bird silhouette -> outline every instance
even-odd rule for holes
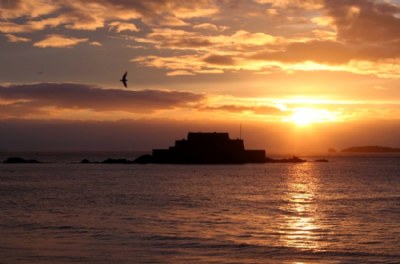
[[[128,81],[126,77],[127,77],[128,72],[126,71],[123,76],[121,80],[120,80],[123,84],[126,89],[127,87],[127,81]]]

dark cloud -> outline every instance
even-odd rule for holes
[[[62,84],[50,83],[41,83],[39,84],[17,85],[6,87],[0,85],[0,102],[4,111],[12,113],[23,113],[25,110],[27,115],[33,111],[39,111],[44,108],[49,107],[74,110],[85,109],[95,111],[112,111],[139,112],[143,113],[147,112],[151,112],[162,109],[170,109],[178,107],[188,107],[190,103],[195,103],[205,99],[203,95],[186,92],[155,90],[147,90],[135,91],[111,89],[102,89],[98,87],[80,84],[60,83]]]
[[[188,47],[204,47],[209,46],[211,45],[210,41],[206,40],[207,39],[198,38],[194,37],[194,38],[183,39],[178,42],[174,43],[171,43],[172,46],[175,45],[179,47],[179,46]]]
[[[12,9],[16,8],[21,4],[21,0],[0,0],[0,8],[3,9]]]
[[[203,59],[203,61],[211,64],[222,65],[235,65],[235,61],[234,60],[231,56],[219,55],[209,55]]]
[[[361,45],[366,42],[370,42],[374,43],[396,41],[400,40],[400,19],[398,15],[400,12],[400,6],[386,1],[356,0],[325,0],[325,5],[328,15],[332,17],[337,28],[339,39],[347,42],[358,43]]]

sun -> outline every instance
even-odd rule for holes
[[[329,112],[331,111],[321,109],[305,108],[295,108],[292,115],[287,118],[286,121],[292,122],[300,126],[304,126],[316,123],[333,122],[337,120],[335,113]]]

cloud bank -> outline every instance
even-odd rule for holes
[[[78,0],[68,1],[46,0],[24,0],[8,1],[2,0],[0,4],[0,30],[11,43],[28,42],[32,39],[31,34],[43,34],[39,41],[32,41],[32,45],[41,48],[70,48],[82,43],[102,45],[101,41],[91,39],[88,32],[106,29],[103,33],[112,34],[116,38],[128,40],[135,49],[146,49],[146,56],[132,56],[131,62],[147,67],[165,69],[167,76],[214,74],[244,70],[258,73],[279,70],[283,72],[324,70],[325,71],[339,71],[390,78],[400,78],[400,4],[394,0],[383,1],[379,0],[277,0],[230,1],[226,0],[190,0],[186,1],[170,0],[129,1],[115,0]]]
[[[193,104],[199,103],[204,99],[204,95],[187,92],[156,90],[147,90],[135,91],[111,89],[104,89],[94,86],[80,84],[62,83],[41,83],[37,84],[18,85],[8,86],[0,86],[0,107],[2,110],[0,116],[5,117],[22,117],[31,115],[37,113],[45,113],[49,114],[57,112],[59,110],[90,110],[95,112],[120,111],[131,113],[152,113],[159,110],[178,108],[186,108]]]

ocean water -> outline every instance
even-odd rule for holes
[[[79,161],[83,155],[73,154],[63,155],[32,153],[27,158],[36,158],[43,161],[52,156],[54,163],[38,164],[0,164],[0,263],[291,263],[295,264],[316,263],[400,263],[400,155],[335,156],[327,163],[222,165],[144,165],[74,164],[69,162]]]

